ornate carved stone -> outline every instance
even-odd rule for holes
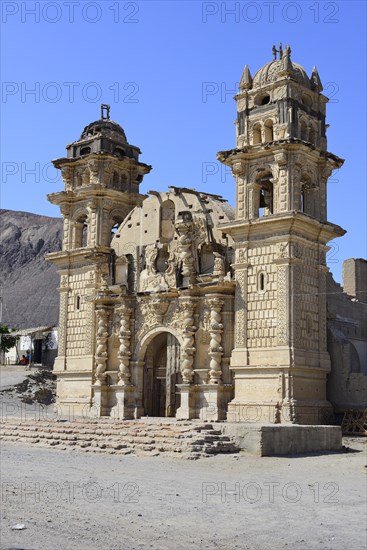
[[[246,309],[245,305],[246,289],[246,280],[247,276],[245,270],[236,270],[236,279],[235,302],[235,347],[244,347],[246,344]]]
[[[95,382],[96,385],[103,385],[106,379],[106,375],[105,373],[108,355],[107,350],[108,328],[108,324],[109,312],[104,309],[97,309],[96,312],[97,332],[97,336],[96,340],[97,342],[95,358],[96,369],[95,374],[96,381]]]
[[[99,185],[100,181],[99,176],[99,165],[98,161],[93,159],[88,162],[88,166],[90,174],[90,183],[93,185]]]
[[[119,363],[118,384],[122,386],[126,385],[130,385],[131,374],[130,369],[130,359],[131,355],[130,348],[131,333],[130,328],[130,319],[132,311],[125,303],[116,309],[116,311],[120,316],[120,326],[118,335],[120,344],[118,354]]]
[[[194,269],[194,259],[192,251],[192,222],[187,222],[182,221],[177,224],[177,230],[180,235],[178,241],[178,251],[182,264],[182,275],[192,282],[195,276]]]
[[[195,348],[194,345],[194,336],[196,329],[194,325],[194,317],[193,317],[195,306],[191,299],[185,299],[180,302],[180,309],[183,316],[182,323],[183,343],[181,357],[181,367],[182,379],[184,384],[191,384],[193,377],[193,368]]]
[[[217,384],[221,382],[222,371],[221,370],[221,361],[223,353],[223,349],[221,345],[223,328],[221,321],[221,312],[223,305],[223,300],[216,298],[212,298],[207,301],[210,311],[210,336],[211,338],[208,350],[208,354],[210,357],[210,368],[209,375],[211,384]]]
[[[225,262],[224,257],[220,254],[216,252],[213,253],[214,257],[214,261],[213,276],[218,277],[223,277],[225,274]]]
[[[61,169],[62,178],[65,184],[65,191],[71,191],[73,186],[73,170],[70,166],[66,166]]]

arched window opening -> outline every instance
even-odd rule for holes
[[[305,176],[301,181],[300,209],[300,211],[306,214],[310,215],[314,215],[314,187],[310,179]]]
[[[302,187],[301,194],[301,201],[300,210],[301,212],[305,212],[305,192],[303,188]]]
[[[88,231],[87,216],[85,215],[79,217],[74,223],[74,241],[73,245],[75,249],[76,248],[86,247],[88,242]]]
[[[272,142],[273,140],[273,121],[271,120],[269,120],[265,122],[265,142]]]
[[[75,301],[75,308],[76,310],[80,310],[81,299],[79,294],[78,296],[77,294]]]
[[[79,187],[81,187],[83,182],[82,179],[82,175],[77,175],[76,178],[76,185]]]
[[[161,221],[161,242],[167,243],[173,240],[175,232],[175,206],[172,200],[167,200],[162,203],[160,211]]]
[[[91,148],[89,147],[85,147],[80,150],[80,153],[81,157],[83,155],[90,154],[91,152]]]
[[[265,216],[269,215],[273,213],[273,184],[271,179],[271,175],[266,174],[257,182],[260,186],[259,209],[259,217]]]
[[[115,237],[118,230],[120,224],[119,222],[115,222],[111,229],[111,238]]]
[[[261,125],[259,124],[255,124],[253,128],[253,143],[254,145],[262,143],[261,142]]]
[[[255,99],[254,101],[255,105],[260,106],[269,104],[270,100],[270,95],[268,94],[262,95],[264,94],[258,94]]]
[[[82,242],[81,246],[84,247],[86,247],[88,243],[88,226],[86,222],[83,223],[82,234]]]
[[[116,148],[114,151],[114,155],[120,157],[118,158],[123,158],[125,155],[126,157],[126,155],[125,151],[120,148]]]

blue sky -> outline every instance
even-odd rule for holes
[[[309,74],[316,64],[324,86],[324,93],[330,97],[327,113],[329,150],[346,160],[344,167],[335,173],[328,187],[328,219],[348,230],[347,235],[333,243],[328,258],[329,266],[340,282],[342,261],[347,257],[366,257],[366,100],[366,40],[365,36],[366,2],[287,2],[280,1],[216,2],[189,1],[185,2],[65,1],[15,2],[2,0],[2,69],[1,126],[2,150],[1,207],[53,216],[59,216],[58,209],[47,201],[46,194],[62,189],[62,183],[49,160],[64,156],[66,144],[78,139],[85,125],[99,118],[100,102],[111,103],[111,118],[123,126],[129,142],[142,148],[141,160],[154,166],[140,188],[143,193],[151,189],[164,190],[170,185],[185,186],[223,195],[233,205],[235,200],[234,179],[216,161],[216,151],[235,147],[234,121],[236,112],[233,96],[246,62],[253,74],[272,58],[271,46],[280,42],[291,45],[293,60],[303,65]]]

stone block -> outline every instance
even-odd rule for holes
[[[223,433],[231,438],[235,445],[250,455],[259,456],[276,456],[340,451],[342,448],[342,434],[340,426],[310,425],[279,425],[247,423],[222,423],[221,428]]]

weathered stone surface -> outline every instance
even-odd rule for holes
[[[343,166],[343,160],[327,150],[326,98],[316,68],[309,77],[303,67],[292,61],[290,45],[273,49],[274,59],[262,67],[253,77],[246,68],[237,96],[236,148],[218,153],[218,160],[230,168],[236,181],[236,210],[232,210],[221,197],[187,188],[171,187],[168,192],[151,191],[149,198],[139,194],[139,184],[152,167],[139,162],[140,149],[129,144],[123,129],[108,116],[87,126],[78,140],[67,146],[67,156],[53,162],[61,171],[66,188],[49,196],[49,200],[60,207],[64,223],[62,250],[48,256],[60,271],[59,354],[54,368],[58,378],[58,404],[63,414],[111,416],[117,420],[168,416],[182,420],[221,421],[311,425],[333,423],[333,410],[327,394],[327,378],[332,369],[327,340],[328,269],[325,262],[330,242],[346,232],[327,220],[327,182],[333,171]],[[366,334],[359,331],[357,341],[349,346],[350,360],[342,377],[344,385],[349,384],[350,364],[359,371],[343,398],[351,401],[367,375],[361,366],[366,356]],[[364,265],[351,263],[345,267],[349,282]],[[346,286],[357,300],[365,287],[353,283]],[[337,358],[339,349],[329,337],[329,351]],[[365,304],[359,304],[358,317],[365,315]],[[334,327],[334,335],[341,332],[339,325]],[[134,435],[138,444],[143,435]]]
[[[220,431],[214,429],[210,424],[164,421],[160,422],[147,420],[123,422],[119,421],[113,422],[103,419],[96,421],[83,420],[70,422],[44,421],[22,421],[9,419],[0,424],[1,430],[1,439],[20,442],[25,441],[46,446],[55,446],[65,449],[79,449],[84,451],[129,454],[146,454],[158,456],[160,454],[171,456],[172,454],[189,459],[209,456],[220,453],[236,453],[240,450],[231,439]],[[86,432],[91,432],[92,436],[85,436]],[[59,447],[61,443],[65,445]]]

